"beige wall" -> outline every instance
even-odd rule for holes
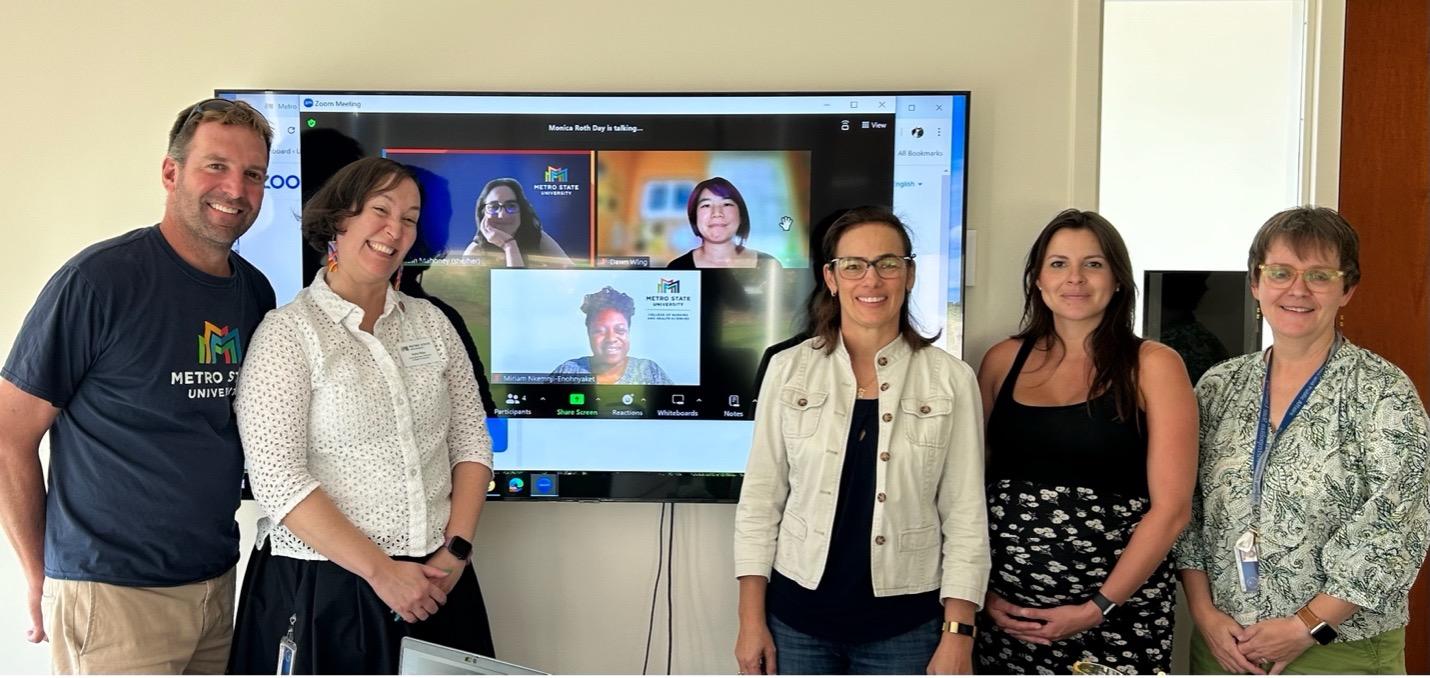
[[[628,0],[600,2],[303,2],[255,5],[157,1],[145,3],[9,2],[0,52],[1,129],[7,130],[6,176],[0,187],[5,245],[0,250],[5,292],[0,298],[0,349],[7,351],[26,310],[53,269],[88,243],[158,220],[162,204],[159,168],[167,125],[180,106],[223,88],[401,89],[519,91],[638,91],[967,89],[973,91],[967,226],[979,232],[968,306],[966,358],[975,364],[989,345],[1014,329],[1021,302],[1017,275],[1028,243],[1051,213],[1070,205],[1092,208],[1096,193],[1100,3],[1096,0],[940,0],[893,2],[729,0],[718,5]],[[493,505],[483,518],[477,557],[501,656],[556,672],[639,672],[656,559],[657,505]],[[730,563],[731,506],[679,506],[676,533],[675,672],[733,672],[735,586]],[[24,587],[16,562],[7,551],[0,563],[0,671],[43,672],[48,650],[25,645]],[[663,671],[664,643],[656,640],[652,664]],[[252,506],[239,517],[251,532]]]

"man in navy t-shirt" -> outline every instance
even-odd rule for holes
[[[262,115],[244,103],[215,99],[181,110],[171,130],[161,177],[167,196],[162,222],[90,246],[65,264],[45,286],[14,342],[0,379],[0,520],[23,566],[29,593],[30,642],[51,641],[53,670],[63,673],[222,673],[229,650],[239,534],[234,515],[239,503],[243,459],[230,399],[249,338],[265,313],[275,306],[274,292],[263,275],[230,248],[253,223],[262,203],[272,131]],[[41,471],[39,443],[48,431],[50,456],[48,493]]]

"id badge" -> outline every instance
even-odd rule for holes
[[[284,676],[294,675],[297,646],[293,637],[296,615],[290,617],[290,626],[286,635],[279,642],[275,675]]]
[[[439,359],[434,340],[430,338],[401,342],[398,347],[399,356],[404,367],[409,368],[438,363]]]
[[[1259,584],[1259,556],[1257,540],[1257,533],[1253,530],[1248,530],[1235,543],[1234,548],[1240,585],[1243,592],[1257,592]]]

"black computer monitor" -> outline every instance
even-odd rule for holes
[[[1262,324],[1255,316],[1256,300],[1251,296],[1246,271],[1146,270],[1144,284],[1143,335],[1166,344],[1181,354],[1194,384],[1212,366],[1228,358],[1260,350]]]

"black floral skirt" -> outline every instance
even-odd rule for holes
[[[1046,608],[1085,602],[1104,584],[1150,502],[1146,497],[1126,497],[1087,488],[1002,480],[987,487],[992,567],[989,589],[1017,606]],[[985,614],[980,616],[974,663],[980,673],[1013,674],[1068,674],[1074,662],[1088,659],[1127,673],[1149,674],[1170,671],[1176,586],[1170,561],[1164,561],[1139,590],[1100,625],[1050,646],[1028,644],[1013,638],[994,626]]]

